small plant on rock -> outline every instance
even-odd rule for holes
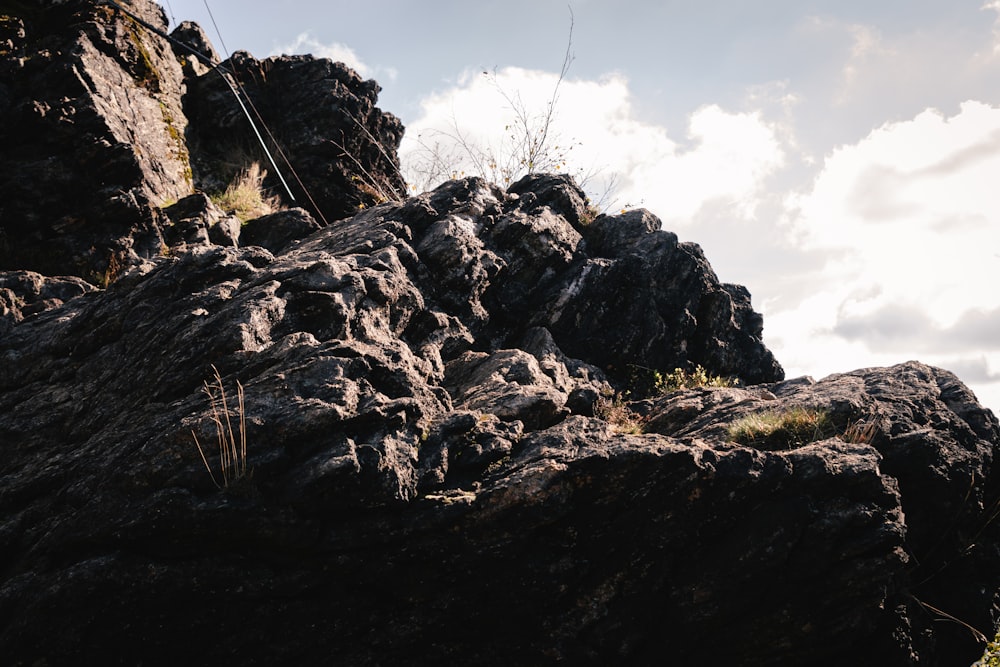
[[[624,394],[620,393],[601,395],[594,404],[594,416],[611,424],[618,432],[632,434],[641,434],[643,430],[643,419],[629,407]]]
[[[217,437],[221,483],[214,473],[196,434],[192,429],[192,435],[205,466],[216,486],[221,489],[226,489],[248,476],[247,467],[246,431],[243,387],[237,380],[237,398],[235,408],[231,408],[227,399],[221,376],[217,368],[213,364],[214,379],[211,383],[204,381],[203,391],[208,397]],[[238,423],[238,432],[234,432],[233,424],[234,418]]]
[[[643,397],[653,397],[662,396],[678,390],[705,387],[731,387],[739,385],[739,379],[712,375],[702,366],[698,364],[692,371],[687,371],[681,368],[676,368],[671,372],[667,372],[632,364],[629,368],[629,389],[633,395]]]
[[[992,641],[988,642],[984,654],[980,660],[974,663],[973,667],[1000,667],[1000,633],[998,633]]]
[[[793,407],[782,410],[770,410],[750,414],[738,419],[728,427],[728,437],[732,441],[760,449],[787,449],[801,446],[833,435],[834,431],[832,422],[827,411],[817,408]]]
[[[738,384],[738,380],[717,375],[710,375],[703,366],[697,365],[693,371],[686,371],[680,368],[675,368],[673,372],[663,374],[654,370],[655,387],[660,394],[664,394],[681,389],[704,387],[731,387]]]
[[[591,201],[589,197],[585,201],[586,207],[584,213],[581,217],[580,224],[584,226],[588,226],[592,224],[601,213],[601,212]]]
[[[213,202],[220,208],[226,212],[235,215],[243,222],[274,212],[281,207],[279,197],[267,194],[263,186],[267,173],[258,162],[252,162],[248,167],[240,171],[223,193],[211,197]]]

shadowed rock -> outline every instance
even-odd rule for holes
[[[384,205],[313,233],[278,255],[256,247],[199,246],[126,275],[105,291],[85,295],[20,321],[0,340],[1,546],[6,574],[0,587],[0,648],[13,664],[66,661],[85,652],[163,663],[237,655],[250,664],[321,661],[331,654],[349,664],[602,664],[712,663],[724,634],[733,664],[905,664],[974,656],[977,643],[935,609],[988,629],[998,574],[995,544],[997,422],[950,373],[917,364],[743,388],[693,389],[633,404],[646,433],[628,434],[594,415],[593,401],[609,389],[604,371],[562,351],[575,341],[538,326],[551,312],[517,272],[531,272],[540,291],[557,291],[586,261],[586,240],[552,207],[525,213],[517,200],[477,180],[452,183],[401,205]],[[191,433],[199,434],[216,480],[221,479],[210,402],[201,385],[218,368],[237,425],[236,382],[243,386],[248,475],[219,491],[201,459]],[[824,408],[835,428],[787,451],[733,443],[727,427],[746,414],[795,406]],[[497,280],[526,285],[519,321],[491,296]],[[873,424],[863,439],[844,435],[856,423]],[[717,341],[740,340],[741,331],[715,331]],[[691,282],[716,290],[712,275]]]
[[[237,52],[221,66],[238,85],[262,128],[281,140],[281,151],[269,147],[295,197],[295,204],[308,209],[317,219],[329,222],[353,215],[362,208],[406,196],[396,153],[404,131],[399,119],[376,108],[379,86],[372,80],[365,81],[344,64],[309,56],[282,56],[258,60],[244,52]],[[193,162],[197,186],[208,191],[223,190],[239,169],[256,160],[271,173],[265,185],[291,205],[280,181],[262,150],[252,142],[252,130],[229,85],[217,72],[208,72],[195,79],[188,79],[189,92],[185,99],[185,110],[192,120],[189,140],[194,147]],[[287,157],[293,167],[289,168],[282,156]]]
[[[67,301],[96,290],[93,286],[81,279],[72,276],[51,278],[33,272],[23,271],[0,272],[0,334],[5,334],[15,325],[27,317],[61,306]]]
[[[137,0],[123,4],[155,30],[148,29],[110,5],[96,0],[49,1],[16,4],[5,10],[0,27],[0,140],[5,150],[0,174],[0,270],[30,270],[49,275],[76,275],[102,286],[173,245],[209,242],[232,246],[236,235],[232,229],[208,239],[206,226],[165,230],[172,222],[160,211],[198,190],[220,194],[254,161],[270,172],[264,188],[282,196],[283,190],[232,90],[220,74],[202,65],[185,49],[156,34],[167,29],[166,13],[151,0]],[[362,79],[345,65],[307,56],[283,57],[259,61],[239,52],[223,68],[249,108],[260,115],[255,122],[295,194],[296,203],[331,221],[354,214],[361,208],[406,194],[395,152],[404,131],[399,120],[375,107],[379,85]],[[185,22],[172,36],[214,60],[217,56],[198,25]],[[287,156],[302,180],[301,185],[281,156]]]
[[[27,269],[51,275],[71,274],[106,283],[138,258],[153,256],[161,251],[160,216],[154,207],[191,193],[192,181],[184,135],[188,123],[181,107],[182,72],[167,42],[101,2],[47,0],[20,5],[13,13],[21,27],[9,48],[0,50],[0,77],[4,81],[0,105],[0,139],[5,157],[0,166],[0,269]],[[148,22],[164,30],[167,22],[161,7],[147,0],[137,0],[128,6]]]
[[[0,645],[4,665],[120,664],[575,665],[966,665],[981,651],[969,628],[990,632],[1000,583],[998,422],[951,373],[916,363],[790,381],[761,339],[763,323],[744,287],[720,283],[697,245],[677,239],[647,210],[591,219],[583,194],[569,178],[532,174],[506,190],[470,177],[398,203],[378,191],[400,189],[395,153],[402,127],[374,106],[378,88],[342,66],[304,56],[257,60],[239,53],[229,62],[316,196],[317,208],[284,210],[240,224],[202,192],[190,194],[160,142],[168,120],[146,114],[180,102],[178,57],[103,4],[52,1],[0,21],[0,81],[0,127],[26,171],[0,182]],[[220,77],[187,63],[185,107],[192,117],[185,136],[202,190],[226,186],[226,159],[245,147],[245,122]],[[698,388],[627,402],[621,394],[633,369],[693,369],[742,379],[740,387]],[[737,426],[799,412],[823,416],[809,431],[746,438]],[[128,4],[152,24],[166,24],[157,6],[140,0]],[[174,34],[210,51],[197,25]],[[134,122],[107,101],[114,80]],[[34,143],[13,133],[31,127],[55,133]]]

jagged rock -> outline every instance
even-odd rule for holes
[[[521,350],[501,350],[492,354],[467,352],[447,365],[444,382],[457,407],[493,414],[505,421],[518,421],[533,430],[556,423],[570,414],[565,407],[568,396],[555,388],[551,378],[543,373],[535,357]]]
[[[171,222],[163,229],[164,242],[169,246],[211,245],[237,246],[240,239],[240,224],[239,219],[222,211],[204,193],[195,193],[162,210]]]
[[[395,153],[402,127],[374,106],[378,88],[340,65],[307,57],[255,60],[241,53],[228,62],[278,136],[329,223],[321,226],[305,209],[289,209],[240,225],[187,185],[164,147],[184,85],[191,122],[183,134],[205,191],[227,185],[222,161],[260,160],[225,83],[95,0],[47,0],[0,19],[0,135],[24,172],[0,174],[0,268],[38,266],[91,279],[0,271],[0,654],[7,665],[228,663],[393,665],[648,664],[968,665],[980,650],[966,626],[991,630],[1000,580],[998,422],[952,374],[917,363],[790,382],[761,340],[762,323],[744,287],[720,283],[697,245],[681,242],[646,210],[596,218],[571,178],[532,174],[505,191],[475,178],[454,181],[407,201],[376,203],[401,192]],[[625,403],[620,396],[632,370],[697,367],[744,380],[740,387],[692,389]],[[795,408],[822,410],[827,420],[808,434],[738,443],[733,426],[745,417]],[[152,25],[166,25],[158,6],[139,0],[128,5]],[[206,53],[212,48],[196,25],[174,33]]]
[[[235,244],[238,235],[232,220],[170,222],[158,208],[189,196],[195,188],[210,193],[223,192],[238,172],[255,160],[272,173],[264,185],[280,196],[283,191],[229,85],[182,46],[170,42],[100,0],[46,0],[40,3],[15,3],[0,23],[0,137],[7,159],[0,167],[0,270],[28,269],[50,275],[77,275],[102,286],[176,244]],[[250,107],[264,117],[266,128],[282,139],[282,146],[268,145],[278,161],[287,156],[295,166],[296,175],[281,162],[282,173],[293,188],[295,202],[332,221],[355,213],[361,208],[406,194],[396,154],[403,130],[399,120],[375,107],[379,87],[341,64],[306,56],[258,60],[238,52],[225,66],[239,78]],[[214,61],[219,58],[199,26],[185,21],[171,36]],[[126,2],[128,10],[160,32],[168,27],[164,11],[151,0]],[[313,226],[293,225],[284,231],[305,235]]]
[[[508,194],[513,198],[518,198],[518,209],[527,214],[539,213],[545,206],[558,212],[572,225],[579,228],[590,216],[587,199],[570,178],[554,178],[550,174],[527,174],[508,188]]]
[[[182,72],[166,41],[147,31],[106,4],[83,0],[18,3],[11,11],[18,19],[18,29],[12,31],[10,48],[0,49],[0,77],[3,81],[0,132],[5,157],[0,170],[0,269],[28,269],[51,275],[75,275],[105,283],[138,258],[158,254],[162,244],[158,227],[161,221],[153,207],[191,192],[191,177],[184,135],[187,122],[181,107]],[[165,29],[167,23],[161,7],[147,0],[136,0],[128,6],[148,22]]]
[[[211,68],[208,63],[219,63],[220,59],[218,55],[203,29],[196,23],[189,21],[182,21],[170,35],[176,41],[170,45],[182,66],[185,78],[200,76],[209,72]]]
[[[72,276],[60,277],[47,277],[37,273],[24,271],[0,272],[0,335],[5,334],[25,318],[58,307],[73,298],[94,291],[94,287],[81,279]]]
[[[282,150],[294,168],[294,175],[274,148],[270,148],[299,205],[308,209],[317,219],[331,222],[354,214],[361,208],[405,196],[406,188],[399,171],[397,151],[404,130],[399,119],[375,107],[380,87],[373,81],[364,81],[346,65],[308,56],[280,56],[258,61],[245,52],[237,52],[221,68],[233,74],[268,133],[281,138]],[[190,80],[184,107],[192,122],[193,161],[197,186],[207,191],[222,191],[240,168],[255,160],[272,172],[265,183],[275,194],[287,198],[270,163],[259,148],[249,144],[252,129],[226,81],[214,71]],[[233,165],[228,169],[220,169],[219,165]]]
[[[531,327],[547,328],[557,345],[571,357],[584,359],[624,382],[634,365],[664,370],[702,366],[717,374],[735,376],[750,384],[782,379],[782,368],[761,341],[763,320],[751,307],[749,294],[742,286],[720,284],[698,245],[678,242],[675,234],[659,231],[660,221],[645,210],[614,217],[603,216],[589,226],[572,220],[585,220],[585,196],[568,177],[534,175],[515,185],[506,194],[477,179],[455,181],[408,201],[397,214],[425,232],[416,249],[435,277],[437,298],[450,305],[467,304],[467,326],[478,336],[493,338],[494,347],[516,342]]]
[[[383,205],[319,230],[276,253],[257,247],[195,246],[128,273],[108,288],[19,321],[0,340],[0,555],[0,650],[10,664],[61,663],[90,654],[149,664],[238,658],[252,664],[320,662],[333,655],[347,664],[659,664],[709,664],[721,657],[734,664],[906,664],[973,658],[975,641],[935,619],[936,608],[987,630],[998,581],[995,450],[1000,441],[997,422],[951,374],[917,364],[741,388],[694,389],[633,405],[647,433],[631,434],[590,415],[608,380],[591,358],[569,355],[574,337],[547,329],[553,307],[542,295],[565,292],[590,263],[639,262],[633,247],[647,248],[662,273],[638,288],[650,293],[679,290],[669,271],[681,271],[691,304],[726,290],[642,212],[625,221],[622,241],[606,226],[597,258],[590,257],[587,226],[572,226],[546,192],[572,193],[560,179],[535,179],[515,197],[470,178],[399,204]],[[726,426],[750,412],[796,405],[826,408],[838,430],[787,451],[732,443]],[[242,386],[247,472],[220,469],[211,401],[202,388],[219,374],[235,439],[239,443],[238,381]],[[776,375],[769,352],[729,318],[692,323],[686,350],[701,350],[700,331],[723,344],[760,346],[740,375]],[[495,297],[501,281],[525,286],[520,305]],[[849,422],[877,423],[865,443],[844,435]],[[626,363],[649,364],[641,349],[622,348]]]
[[[585,242],[586,258],[577,262],[571,279],[563,280],[541,291],[538,301],[549,304],[546,314],[536,322],[548,328],[567,353],[624,376],[640,358],[648,368],[670,370],[701,365],[718,374],[735,376],[750,384],[770,381],[784,376],[779,364],[761,343],[763,318],[751,309],[749,292],[739,285],[720,284],[698,245],[678,242],[677,235],[661,230],[662,222],[649,212],[641,209],[614,216],[600,216],[589,225],[577,224]],[[573,211],[568,218],[581,216],[582,192],[570,199],[565,185],[557,189],[550,185],[546,188],[556,192],[552,203],[561,211]]]
[[[276,212],[248,221],[242,229],[240,241],[243,245],[256,245],[264,247],[274,253],[280,253],[288,247],[295,241],[301,239],[318,230],[320,226],[306,210],[299,208],[295,208]]]
[[[495,414],[455,410],[435,421],[421,438],[419,461],[420,480],[419,491],[449,497],[447,492],[441,494],[442,489],[455,489],[450,497],[463,498],[462,486],[476,486],[490,468],[510,459],[510,455],[523,433],[523,424],[519,421],[501,421]]]
[[[864,644],[863,660],[848,660],[873,664],[970,664],[982,650],[964,624],[988,630],[995,626],[994,600],[1000,579],[996,546],[1000,531],[994,520],[1000,504],[996,454],[1000,433],[996,416],[980,406],[973,395],[952,373],[913,362],[885,369],[869,369],[831,376],[817,383],[808,378],[746,389],[690,390],[673,394],[656,402],[648,411],[646,431],[682,438],[724,439],[734,422],[749,415],[815,406],[826,410],[838,439],[861,440],[877,465],[875,473],[891,480],[899,495],[894,531],[906,538],[894,549],[901,557],[875,608],[853,608],[852,615],[871,614],[865,624],[873,638]],[[818,624],[815,608],[795,616],[811,633],[843,624],[844,619],[823,618]],[[853,549],[838,554],[845,564],[868,549],[863,539]],[[837,664],[835,657],[845,650],[829,646],[821,650],[822,664]],[[859,592],[859,582],[844,582],[845,591]],[[791,450],[812,450],[826,441]],[[830,539],[829,546],[842,549],[843,543]],[[831,460],[823,464],[830,468],[841,465]]]

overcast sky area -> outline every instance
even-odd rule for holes
[[[552,135],[571,173],[588,176],[587,192],[612,214],[625,206],[648,208],[682,239],[700,244],[721,280],[746,285],[764,319],[764,338],[790,376],[815,376],[916,359],[952,370],[969,385],[985,405],[1000,413],[1000,78],[1000,0],[718,0],[684,1],[574,0],[571,69],[559,88]],[[501,152],[512,109],[503,92],[533,113],[543,112],[559,77],[570,29],[570,10],[564,0],[320,2],[209,0],[222,40],[205,11],[205,0],[162,0],[172,19],[199,21],[220,53],[245,49],[258,57],[305,52],[344,61],[382,86],[379,107],[400,117],[408,130],[400,154],[412,180],[426,149],[458,130],[470,141]]]

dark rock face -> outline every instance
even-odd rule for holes
[[[399,119],[375,107],[380,88],[373,80],[365,81],[345,65],[309,56],[281,56],[258,61],[245,52],[236,52],[222,67],[233,75],[270,132],[281,138],[282,151],[294,167],[294,175],[281,160],[280,153],[274,156],[298,204],[308,210],[318,219],[331,222],[354,214],[361,208],[405,196],[406,186],[401,177],[396,153],[404,131]],[[248,142],[251,129],[228,84],[217,72],[208,72],[189,82],[190,90],[184,107],[192,121],[191,143],[197,147],[194,158],[195,180],[203,190],[223,189],[235,171],[218,166],[255,160],[274,171],[261,149]],[[286,195],[274,172],[266,183],[277,194]]]
[[[241,147],[242,116],[220,79],[95,2],[53,0],[0,19],[0,69],[1,125],[25,173],[0,179],[0,651],[4,665],[159,664],[537,665],[788,664],[968,665],[981,650],[965,624],[985,632],[995,626],[1000,574],[999,423],[952,374],[917,363],[790,382],[761,340],[762,324],[744,287],[720,283],[698,246],[680,241],[646,210],[591,219],[582,193],[569,178],[532,174],[505,191],[470,177],[416,197],[377,204],[386,191],[400,192],[395,153],[402,127],[374,106],[377,87],[338,65],[305,57],[256,60],[239,53],[229,63],[280,137],[317,202],[241,223],[181,177],[161,142],[166,127],[190,115],[183,137],[202,190],[226,184],[221,160]],[[625,385],[631,368],[692,368],[742,379],[741,388],[691,389],[622,405],[611,394]],[[732,427],[755,414],[787,415],[800,408],[825,411],[826,424],[791,446],[770,440],[738,445]],[[205,52],[212,50],[198,26],[184,25],[174,35]],[[139,0],[128,4],[151,24],[165,24],[158,6]],[[32,143],[28,129],[55,133]]]
[[[229,223],[215,230],[214,239],[205,225],[174,227],[162,210],[198,190],[221,193],[240,170],[256,160],[273,173],[265,185],[281,195],[279,184],[228,84],[183,48],[169,42],[107,4],[96,0],[45,1],[4,5],[0,30],[0,133],[5,158],[0,165],[0,270],[29,270],[48,275],[75,275],[101,286],[174,246],[208,242],[231,246],[237,237]],[[379,85],[363,80],[344,65],[306,56],[258,60],[238,53],[226,65],[240,78],[249,108],[259,111],[283,148],[268,143],[271,153],[288,156],[313,198],[305,195],[299,182],[281,165],[299,203],[320,219],[334,220],[356,213],[360,208],[406,194],[395,153],[404,130],[399,120],[375,107]],[[214,59],[218,57],[197,25],[185,22],[174,31],[173,38]],[[161,32],[168,26],[163,10],[151,0],[124,2],[128,10]]]
[[[159,216],[153,207],[191,192],[188,152],[183,138],[187,122],[181,107],[182,72],[166,41],[118,15],[110,6],[93,2],[48,0],[15,6],[11,23],[19,24],[8,46],[0,49],[0,79],[4,82],[0,100],[0,136],[5,158],[0,165],[0,269],[28,269],[51,275],[77,274],[94,282],[108,282],[137,257],[150,257],[160,251]],[[147,0],[137,0],[129,6],[152,25],[167,27],[161,7]]]
[[[828,470],[846,474],[861,454],[874,457],[876,474],[898,491],[893,520],[881,527],[900,537],[894,552],[880,551],[887,562],[899,557],[878,607],[866,610],[860,605],[851,612],[856,632],[873,632],[862,648],[823,646],[821,664],[837,664],[836,656],[858,655],[838,664],[920,664],[968,665],[983,652],[970,630],[955,619],[989,634],[996,623],[994,600],[1000,579],[997,563],[1000,529],[995,520],[1000,507],[996,455],[1000,429],[994,413],[979,406],[974,396],[952,373],[912,362],[885,369],[867,369],[829,377],[815,384],[808,378],[747,389],[691,390],[656,401],[649,413],[648,431],[685,439],[723,437],[734,420],[748,414],[806,406],[826,408],[838,432],[863,431],[865,444],[848,446],[855,452],[841,460],[827,457],[823,464]],[[845,577],[839,582],[847,596],[876,591],[883,584],[851,580],[869,568],[862,562],[880,550],[873,535],[864,536],[861,516],[839,515],[855,538],[854,547],[832,538],[807,557],[817,569],[838,561],[836,571],[817,576]],[[846,599],[813,599],[814,608],[794,615],[808,632],[825,633],[845,619],[815,622],[818,608],[849,603]],[[827,440],[791,451],[823,450],[832,444],[847,453],[846,445]],[[838,515],[843,507],[837,500],[820,511]],[[795,562],[809,552],[796,543],[794,550]],[[819,509],[810,502],[798,508],[809,513]]]
[[[79,278],[71,277],[50,278],[33,272],[21,271],[0,272],[0,335],[6,334],[15,325],[27,317],[61,306],[67,301],[95,290],[93,286]]]
[[[305,237],[318,230],[320,226],[306,210],[299,208],[281,211],[260,217],[247,223],[243,228],[240,235],[241,244],[261,246],[275,253],[279,253],[296,241]]]
[[[211,70],[209,63],[219,63],[221,60],[201,26],[191,21],[183,21],[170,35],[174,40],[171,45],[182,66],[185,77],[197,77]]]
[[[210,245],[237,246],[240,236],[240,221],[234,216],[228,215],[217,207],[205,193],[195,193],[162,210],[168,219],[162,231],[166,245],[171,248],[199,245]]]
[[[506,196],[467,193],[475,181],[457,182],[407,204],[410,210],[422,205],[434,211],[464,197],[470,201],[460,216],[439,218],[423,243],[438,247],[442,259],[427,257],[432,268],[453,261],[436,272],[440,283],[471,296],[470,309],[484,308],[492,314],[489,328],[508,334],[534,326],[545,327],[568,356],[584,359],[622,379],[634,365],[665,370],[701,365],[718,374],[734,376],[752,384],[783,378],[781,367],[761,342],[763,318],[751,308],[749,291],[740,286],[720,284],[698,245],[678,242],[675,234],[660,231],[661,222],[646,210],[635,210],[619,216],[601,216],[587,226],[585,196],[567,177],[533,175],[512,186]],[[470,273],[464,257],[475,252],[477,242],[485,247]],[[472,230],[478,230],[478,239],[459,244],[464,234],[471,239]],[[444,234],[450,241],[436,243],[437,234]],[[468,231],[460,231],[464,219]]]
[[[608,391],[609,376],[586,355],[570,356],[570,333],[549,330],[554,306],[544,296],[572,292],[594,245],[609,267],[646,243],[662,270],[666,286],[673,256],[683,272],[692,260],[641,211],[624,220],[622,231],[571,225],[554,197],[568,182],[546,177],[513,197],[475,179],[450,183],[405,203],[379,206],[292,243],[283,252],[201,244],[128,274],[112,285],[19,321],[0,340],[0,554],[0,649],[12,664],[64,663],[90,651],[128,663],[219,660],[234,655],[251,664],[311,663],[335,655],[346,664],[661,664],[712,664],[722,649],[733,664],[952,664],[973,659],[978,646],[960,626],[940,622],[940,610],[986,630],[998,586],[995,449],[1000,441],[998,423],[951,374],[915,363],[809,381],[797,380],[743,388],[689,390],[635,405],[647,433],[627,434],[594,415],[594,399]],[[835,434],[783,452],[731,443],[725,428],[744,414],[803,405],[826,408],[841,432],[859,420],[873,425],[863,443]],[[201,386],[218,367],[238,434],[237,381],[243,385],[248,473],[223,490],[210,403]],[[752,347],[753,337],[723,317],[723,331],[697,321],[687,330]],[[687,304],[725,290],[710,274],[691,278]],[[776,375],[770,354],[760,348],[769,365],[734,368],[744,376]],[[646,363],[642,349],[622,348],[622,363]],[[523,289],[520,311],[507,287]],[[205,446],[209,475],[191,433]],[[695,338],[675,349],[705,349]]]
[[[582,230],[589,256],[578,268],[577,276],[569,286],[549,291],[544,297],[550,304],[545,323],[559,340],[574,340],[564,345],[567,353],[591,360],[599,365],[623,370],[641,358],[652,368],[665,369],[684,368],[692,361],[720,374],[737,376],[749,383],[767,382],[784,376],[779,364],[761,343],[763,318],[751,308],[749,292],[740,285],[720,284],[698,245],[679,242],[673,233],[661,231],[661,221],[647,211],[639,209],[616,216],[601,216]]]

